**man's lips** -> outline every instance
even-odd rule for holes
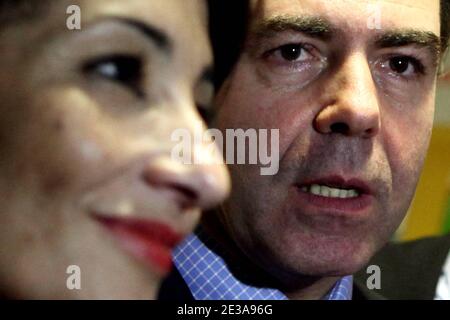
[[[336,176],[330,176],[319,178],[306,179],[296,184],[299,187],[314,185],[323,185],[334,188],[345,189],[356,189],[361,194],[366,194],[370,195],[373,194],[373,190],[370,188],[369,184],[362,180],[361,179],[353,178],[346,179],[340,176],[334,175]]]
[[[127,218],[107,216],[103,214],[99,214],[93,213],[94,219],[106,228],[116,239],[125,251],[146,264],[164,274],[168,274],[172,267],[172,250],[183,238],[183,236],[173,231],[170,227],[163,223],[144,219]]]
[[[362,180],[353,178],[347,179],[340,176],[330,176],[326,177],[311,179],[307,179],[295,185],[297,192],[297,198],[306,212],[313,211],[313,214],[320,214],[322,213],[341,216],[348,214],[354,215],[357,211],[363,211],[371,205],[373,200],[373,191],[369,184]]]

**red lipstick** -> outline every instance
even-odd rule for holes
[[[99,214],[93,214],[94,219],[105,227],[113,236],[117,240],[124,250],[139,260],[156,269],[163,274],[167,274],[171,271],[172,265],[172,250],[183,238],[183,236],[173,231],[171,227],[160,222],[143,219],[117,217],[107,216]]]

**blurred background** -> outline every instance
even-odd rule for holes
[[[445,75],[438,81],[437,103],[433,135],[428,155],[423,172],[414,201],[406,218],[396,235],[396,240],[411,240],[423,237],[450,233],[450,54],[447,54],[445,70]]]

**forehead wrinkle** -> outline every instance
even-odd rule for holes
[[[406,3],[397,1],[389,0],[374,1],[372,0],[342,0],[340,1],[347,2],[356,2],[359,4],[362,2],[366,3],[366,5],[378,5],[380,6],[385,3],[395,5],[402,6],[413,9],[420,9],[427,10],[430,8],[425,6],[420,6],[416,4]]]
[[[274,34],[286,31],[294,31],[307,33],[309,35],[324,38],[330,38],[337,33],[345,33],[347,29],[356,31],[359,27],[347,21],[338,24],[331,21],[326,17],[319,15],[300,14],[296,15],[285,14],[263,19],[255,24],[251,29],[252,33],[259,37],[270,37]],[[410,28],[403,30],[392,26],[392,30],[388,30],[379,38],[393,39],[401,37],[403,39],[407,37],[415,39],[418,43],[422,44],[439,41],[439,37],[431,31],[423,30],[418,30]],[[364,30],[368,28],[364,25]],[[373,30],[376,32],[379,30]]]
[[[272,6],[270,0],[266,0],[261,3],[258,1],[259,6],[256,6],[256,12],[263,15],[272,11],[279,11],[284,12],[286,16],[298,16],[309,15],[313,17],[324,17],[323,20],[329,21],[334,21],[336,16],[342,18],[341,21],[343,23],[347,22],[349,25],[353,24],[356,20],[352,22],[347,19],[349,14],[354,14],[359,10],[361,6],[376,6],[380,7],[382,16],[383,19],[383,12],[392,12],[393,9],[385,6],[387,4],[404,7],[409,9],[426,11],[427,14],[430,14],[430,9],[434,7],[428,4],[421,6],[417,4],[388,0],[370,1],[372,0],[333,0],[332,4],[328,7],[327,2],[331,2],[331,0],[317,2],[317,5],[321,8],[318,13],[317,10],[310,12],[310,8],[309,1],[297,0],[291,2],[298,4],[299,5],[292,5],[292,9],[287,6]],[[367,21],[365,14],[369,15],[373,15],[373,11],[365,11],[361,14],[351,17],[355,18],[359,17],[361,21]],[[439,9],[439,0],[435,0],[437,5],[435,9]],[[401,8],[394,8],[394,14],[398,9],[401,13]],[[306,5],[300,5],[302,1],[306,2]],[[316,8],[316,2],[313,2],[314,6],[311,8]],[[383,24],[388,23],[384,18],[383,20]],[[438,11],[436,12],[436,17],[439,18]],[[275,3],[278,0],[271,0]]]

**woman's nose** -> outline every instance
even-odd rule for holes
[[[169,157],[152,162],[144,171],[143,176],[145,181],[153,188],[169,192],[182,210],[195,207],[205,210],[220,204],[228,196],[230,189],[230,180],[228,172],[221,158],[215,155],[208,154],[205,150],[208,146],[202,144],[198,145],[194,145],[194,157],[201,158],[201,161],[197,161],[185,163],[179,161],[179,159],[173,159]]]

